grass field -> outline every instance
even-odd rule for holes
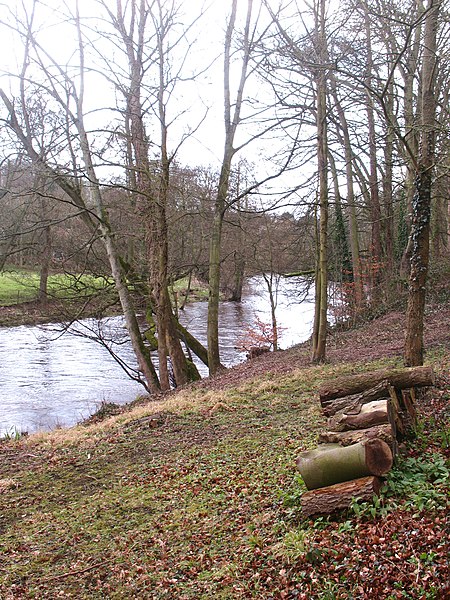
[[[15,267],[0,272],[0,306],[9,306],[37,299],[39,290],[39,272]],[[49,276],[48,285],[48,293],[50,298],[69,299],[82,295],[86,296],[110,287],[112,282],[110,277],[97,277],[87,274],[82,275],[70,274],[54,274]],[[193,278],[190,287],[188,301],[206,300],[208,296],[208,291],[206,286]],[[184,277],[173,284],[173,292],[177,292],[180,304],[188,289],[188,278]]]
[[[14,268],[0,273],[0,306],[9,306],[35,300],[38,296],[39,288],[39,275],[36,271]],[[77,297],[81,295],[88,295],[109,287],[110,283],[107,279],[86,274],[82,275],[60,274],[54,274],[49,276],[48,283],[48,294],[50,298],[69,299]]]

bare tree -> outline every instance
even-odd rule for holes
[[[9,115],[8,126],[14,133],[33,163],[50,179],[63,190],[82,213],[85,222],[93,231],[98,230],[104,245],[122,307],[131,342],[148,390],[159,391],[159,382],[148,351],[142,338],[120,258],[114,240],[114,236],[103,201],[101,188],[94,164],[93,155],[84,117],[85,69],[84,46],[77,3],[74,22],[78,43],[78,85],[50,54],[39,44],[33,31],[33,19],[37,5],[34,1],[31,15],[27,16],[26,28],[23,32],[25,56],[20,81],[20,95],[18,99],[23,117],[21,124],[13,103],[4,91],[0,89],[0,96]],[[78,178],[74,180],[60,169],[53,167],[42,156],[38,149],[29,123],[26,91],[26,83],[33,80],[28,73],[31,60],[43,79],[36,83],[36,87],[45,91],[51,99],[57,103],[64,114],[70,127],[75,129],[79,143],[79,154],[84,164],[85,173],[83,187]],[[72,142],[70,129],[66,133],[70,149]]]
[[[428,11],[426,17],[424,33],[424,48],[422,60],[422,119],[420,133],[420,152],[417,165],[413,203],[411,238],[412,242],[411,265],[410,271],[404,359],[407,366],[423,365],[424,342],[423,338],[426,289],[429,261],[431,199],[435,152],[436,128],[436,92],[435,88],[437,69],[437,40],[438,22],[441,6],[441,0],[429,0]]]
[[[181,72],[171,73],[172,55],[187,32],[181,31],[173,40],[171,36],[177,16],[175,3],[164,4],[158,0],[149,5],[143,0],[134,0],[124,7],[118,0],[115,15],[106,3],[102,3],[114,27],[118,32],[127,57],[129,72],[129,84],[119,84],[126,98],[126,116],[129,134],[129,181],[134,187],[130,188],[138,214],[144,223],[146,240],[146,249],[151,297],[150,303],[155,314],[158,337],[159,372],[162,390],[170,389],[168,358],[170,356],[176,385],[184,385],[190,379],[190,369],[182,349],[171,305],[168,286],[168,231],[167,214],[171,169],[175,154],[169,153],[169,118],[167,112],[168,101],[175,91],[176,84],[181,78]],[[150,94],[154,99],[150,107],[156,114],[159,125],[159,140],[154,142],[160,153],[151,162],[150,153],[150,141],[146,129],[143,95],[145,87],[144,77],[151,67],[156,71],[155,80],[151,82]],[[153,43],[148,43],[149,36]]]
[[[238,1],[233,0],[225,34],[224,49],[224,76],[223,80],[225,141],[214,208],[213,222],[210,238],[209,271],[208,332],[208,357],[210,374],[215,374],[221,367],[219,345],[219,311],[222,232],[225,214],[228,208],[264,183],[279,176],[284,170],[290,159],[275,173],[255,182],[236,196],[230,199],[230,181],[233,159],[240,150],[276,127],[278,123],[275,119],[264,118],[265,109],[255,99],[251,102],[245,95],[247,85],[250,79],[261,66],[262,59],[255,58],[256,64],[252,64],[252,60],[266,30],[258,34],[259,12],[255,18],[253,0],[247,0],[244,24],[244,29],[239,40],[237,24]],[[255,106],[254,113],[263,123],[259,131],[240,144],[236,140],[239,126],[250,121],[249,115],[243,115],[246,105]],[[236,90],[232,93],[232,69],[239,54],[239,61],[235,76],[237,81]],[[234,44],[238,44],[238,50],[234,49]]]

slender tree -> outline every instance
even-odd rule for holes
[[[122,264],[115,242],[114,235],[103,200],[101,187],[94,164],[93,153],[85,124],[84,111],[85,79],[84,48],[77,3],[74,21],[78,44],[79,61],[78,66],[78,89],[75,82],[38,42],[33,32],[33,19],[28,19],[27,28],[23,33],[25,53],[24,67],[20,80],[21,93],[19,97],[23,117],[22,124],[13,104],[5,92],[0,89],[0,94],[9,116],[8,125],[33,163],[42,173],[62,189],[80,210],[87,225],[91,230],[99,232],[106,251],[132,345],[140,369],[144,377],[144,385],[150,390],[159,391],[159,382],[148,351],[142,338]],[[84,185],[79,185],[78,178],[74,180],[48,163],[36,147],[36,142],[29,124],[27,100],[25,93],[26,71],[31,60],[31,52],[34,52],[33,60],[45,82],[36,84],[39,89],[45,89],[51,99],[56,102],[64,113],[70,126],[75,128],[79,143],[79,154],[84,164],[85,174]],[[67,138],[71,139],[71,131],[66,131]]]
[[[219,331],[220,270],[221,260],[220,252],[224,217],[228,206],[228,195],[232,162],[237,150],[235,146],[235,137],[241,118],[245,89],[249,76],[249,70],[251,54],[254,42],[252,27],[253,0],[247,0],[247,7],[244,32],[241,44],[242,48],[242,55],[238,85],[234,99],[232,99],[231,82],[231,72],[233,52],[233,43],[236,33],[236,24],[238,4],[237,0],[233,0],[229,19],[227,25],[224,46],[224,114],[225,138],[223,156],[214,208],[214,214],[210,240],[209,267],[209,289],[207,337],[208,341],[208,358],[210,374],[215,374],[220,368]]]

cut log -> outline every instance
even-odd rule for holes
[[[319,488],[370,475],[380,476],[386,473],[391,469],[393,461],[392,452],[388,444],[380,439],[371,439],[366,442],[353,444],[346,447],[335,444],[329,444],[323,445],[313,450],[302,453],[298,458],[296,464],[308,490]]]
[[[389,386],[390,402],[388,403],[389,421],[396,432],[396,438],[403,438],[406,428],[404,421],[404,416],[401,410],[396,389],[392,386]]]
[[[434,384],[434,377],[432,367],[411,367],[413,368],[395,369],[387,369],[348,376],[336,379],[330,383],[322,385],[319,391],[321,405],[325,406],[335,399],[350,395],[359,393],[374,387],[384,380],[388,380],[390,384],[396,388],[401,389],[416,387],[430,386]]]
[[[336,511],[350,507],[353,499],[359,499],[368,501],[372,499],[373,495],[378,495],[382,481],[377,477],[370,476],[325,487],[304,493],[301,500],[302,511],[305,516],[309,516],[323,514],[330,514]]]
[[[416,399],[414,387],[410,389],[401,390],[401,394],[400,405],[403,411],[408,415],[409,419],[409,424],[414,428],[417,424],[417,420]]]
[[[394,436],[391,424],[387,423],[365,429],[352,431],[340,432],[332,431],[322,432],[319,436],[319,444],[329,443],[338,444],[342,446],[346,446],[376,438],[383,440],[390,446],[391,450],[395,450],[395,434]]]
[[[352,408],[349,413],[346,408],[343,412],[338,413],[328,419],[328,428],[333,431],[339,432],[353,430],[363,429],[379,425],[389,423],[389,418],[388,407],[389,399],[382,399]]]
[[[332,400],[326,403],[323,407],[323,414],[328,417],[332,416],[338,412],[368,403],[379,399],[388,397],[390,394],[390,385],[387,380],[383,380],[376,386],[357,394],[350,395]]]

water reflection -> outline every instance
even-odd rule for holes
[[[129,379],[119,365],[113,361],[107,349],[88,338],[98,331],[99,324],[93,320],[85,320],[68,334],[61,336],[57,326],[0,328],[0,436],[14,428],[20,431],[48,430],[60,426],[69,426],[92,414],[102,401],[124,403],[131,401],[144,390],[139,384]],[[254,321],[256,314],[264,320],[269,321],[270,306],[263,282],[258,278],[250,281],[246,288],[242,303],[222,303],[220,309],[220,342],[222,363],[229,366],[242,361],[245,355],[236,351],[236,344],[245,327]],[[278,297],[277,318],[283,330],[279,345],[285,348],[309,338],[313,316],[313,302],[310,292],[303,303],[296,303],[298,291],[303,283],[297,279],[281,282]],[[106,343],[127,363],[134,365],[133,353],[128,343],[124,343],[125,336],[124,323],[120,316],[101,321],[101,333]],[[206,343],[207,315],[207,302],[188,304],[179,319],[201,342]],[[203,364],[197,364],[203,375],[208,373]]]

